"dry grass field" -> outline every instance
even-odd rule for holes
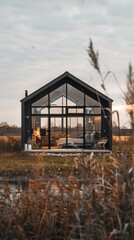
[[[20,151],[21,147],[20,149],[21,143],[21,137],[19,136],[0,136],[0,153],[3,152],[11,152]]]
[[[120,141],[114,142],[112,154],[105,154],[87,155],[83,154],[71,155],[31,155],[23,154],[19,152],[15,153],[0,153],[0,177],[4,176],[5,182],[0,193],[0,239],[5,240],[14,240],[12,239],[25,240],[29,239],[36,240],[78,240],[130,240],[134,239],[134,172],[133,143],[131,139],[121,142]],[[23,176],[27,177],[28,184],[28,188],[16,190],[16,194],[13,194],[10,186],[5,178],[10,176]]]

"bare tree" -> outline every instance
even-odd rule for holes
[[[130,121],[131,127],[134,131],[134,74],[133,69],[131,63],[129,63],[127,77],[127,90],[128,91],[124,92],[124,98],[127,105],[129,105],[128,109],[127,110],[130,117]]]

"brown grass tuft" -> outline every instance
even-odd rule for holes
[[[42,178],[37,173],[34,179],[29,181],[28,190],[22,190],[18,193],[14,194],[14,199],[11,193],[11,189],[7,183],[0,195],[0,211],[1,215],[0,222],[0,239],[52,239],[64,239],[68,240],[72,239],[113,240],[123,239],[128,240],[133,239],[134,235],[134,175],[133,164],[122,157],[117,158],[114,154],[108,155],[92,155],[84,155],[74,160],[74,167],[76,160],[78,174],[74,176],[73,172],[64,178],[56,175],[47,180]],[[39,170],[41,167],[41,163],[42,159],[39,159]]]

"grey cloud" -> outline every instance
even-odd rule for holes
[[[32,92],[57,76],[67,70],[81,79],[102,91],[101,86],[101,81],[90,64],[86,51],[89,39],[92,38],[96,49],[100,54],[100,62],[103,73],[109,68],[117,74],[118,81],[125,89],[125,74],[129,60],[133,58],[133,51],[134,43],[132,10],[134,5],[133,1],[118,0],[98,0],[94,1],[90,0],[31,0],[0,0],[0,12],[1,16],[0,27],[0,81],[1,87],[0,91],[1,101],[1,112],[4,101],[1,99],[5,97],[5,91],[8,98],[13,100],[16,105],[19,113],[20,109],[18,103],[20,99],[24,97],[24,90],[28,89]],[[118,99],[120,92],[111,76],[106,83],[111,98]],[[17,123],[18,116],[16,112],[15,114],[13,123]],[[3,117],[7,118],[7,113],[3,112]],[[115,86],[116,92],[112,90],[112,86]],[[94,80],[90,83],[91,75]],[[9,121],[7,119],[2,120]],[[123,78],[124,82],[122,83]]]
[[[109,14],[110,14],[114,17],[118,16],[116,17],[120,18],[118,17],[123,18],[124,18],[124,17],[128,19],[128,20],[131,19],[129,20],[133,19],[134,4],[133,0],[129,0],[125,1],[116,1],[116,3],[115,4],[111,4],[108,8],[108,10]]]

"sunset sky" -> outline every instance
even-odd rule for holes
[[[128,65],[131,61],[133,67],[134,59],[134,0],[0,0],[0,122],[3,121],[20,126],[21,113],[20,99],[24,98],[25,88],[31,93],[55,78],[67,71],[88,84],[105,94],[101,86],[101,81],[100,77],[90,64],[86,49],[89,43],[89,38],[93,41],[95,50],[99,52],[99,61],[103,77],[109,70],[115,74],[109,74],[105,81],[105,85],[107,89],[107,95],[114,100],[113,105],[113,109],[119,109],[121,126],[129,127],[129,118],[124,106],[125,102],[123,98],[122,90],[126,91],[126,76],[128,69]],[[113,116],[113,120],[116,120],[116,116]]]

